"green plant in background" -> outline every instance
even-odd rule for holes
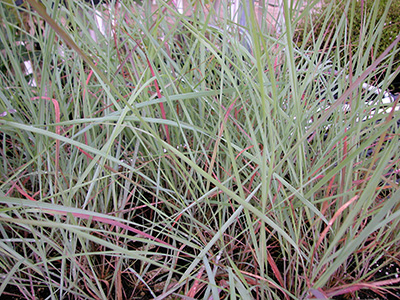
[[[376,85],[386,91],[395,72],[398,38],[373,60],[362,46],[354,54],[347,36],[349,25],[356,23],[355,7],[348,1],[341,18],[335,19],[335,5],[328,5],[320,18],[323,30],[334,20],[337,24],[331,34],[334,43],[327,43],[325,30],[318,31],[309,15],[316,3],[308,4],[300,13],[297,6],[285,3],[286,22],[279,37],[259,29],[268,27],[264,19],[258,25],[251,3],[244,7],[247,26],[233,24],[228,9],[218,19],[209,3],[197,2],[190,18],[178,13],[164,1],[157,1],[156,9],[147,2],[121,1],[120,7],[101,8],[105,24],[101,31],[97,26],[94,7],[81,2],[69,1],[68,8],[53,9],[51,1],[43,1],[43,6],[28,0],[34,9],[17,10],[18,22],[7,18],[11,3],[0,2],[2,61],[0,96],[1,160],[0,173],[0,295],[16,294],[26,298],[73,299],[181,299],[316,299],[329,299],[343,295],[354,298],[399,292],[394,287],[400,281],[389,266],[398,267],[400,244],[398,233],[400,224],[399,189],[399,135],[397,102],[384,103],[382,93],[377,95],[361,86],[376,82],[385,68],[386,74]],[[385,18],[375,17],[376,30],[363,30],[366,46],[383,39]],[[23,33],[33,72],[34,84],[21,66],[19,44]],[[293,34],[298,23],[304,23],[303,43],[295,44]],[[41,26],[30,32],[22,25],[25,18]],[[370,14],[378,16],[379,6],[373,6]],[[383,268],[389,270],[387,276],[378,275]],[[34,54],[34,43],[42,55]]]
[[[398,13],[400,9],[400,1],[396,0],[387,1],[385,0],[375,1],[367,0],[350,2],[341,0],[333,1],[322,1],[322,4],[317,7],[311,15],[312,21],[313,35],[306,41],[302,40],[310,25],[305,18],[300,21],[294,40],[301,47],[307,47],[313,49],[313,36],[322,36],[324,41],[319,50],[322,54],[328,47],[338,47],[342,49],[342,55],[362,55],[369,58],[365,63],[364,68],[373,62],[396,38],[400,32],[400,17]],[[399,66],[400,58],[400,53],[396,53],[392,62],[391,69],[395,70]],[[375,32],[375,38],[371,40],[364,38],[371,32]],[[326,13],[327,9],[331,11],[331,17],[326,24]],[[344,30],[339,36],[335,35],[336,29],[340,28]],[[389,88],[399,90],[398,83]]]

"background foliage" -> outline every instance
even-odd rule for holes
[[[369,64],[381,54],[394,40],[400,32],[400,2],[399,0],[386,1],[386,0],[375,1],[371,0],[353,1],[334,0],[336,1],[322,1],[321,5],[316,7],[312,15],[313,32],[317,36],[324,35],[324,43],[321,44],[322,48],[317,50],[324,52],[324,47],[333,47],[346,48],[353,55],[360,54],[369,56],[369,60],[365,61]],[[304,26],[306,22],[304,18],[300,23],[295,36],[295,42],[301,47],[305,43],[306,47],[313,47],[313,40],[303,41],[304,33],[308,30]],[[339,42],[333,33],[340,24],[343,15],[346,19],[346,33],[342,35],[342,40]],[[372,41],[365,39],[367,32],[375,32],[380,31],[379,38]],[[398,77],[390,87],[391,90],[400,91],[400,86]],[[392,68],[395,69],[399,66],[400,58],[400,54],[396,54],[394,58]],[[326,10],[331,10],[332,15],[328,25],[323,23],[326,21]],[[384,16],[384,21],[382,25],[378,26],[377,22],[383,18]],[[346,15],[342,14],[346,11]]]

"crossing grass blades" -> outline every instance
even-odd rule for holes
[[[227,6],[217,18],[209,1],[196,1],[189,16],[180,13],[166,1],[156,1],[156,6],[146,2],[124,1],[104,7],[75,1],[54,11],[51,1],[28,1],[25,10],[11,2],[0,2],[1,27],[0,148],[0,295],[20,299],[343,299],[399,297],[400,221],[398,99],[388,88],[400,71],[392,57],[398,52],[399,37],[379,56],[374,52],[385,20],[372,18],[374,10],[365,15],[364,39],[369,46],[352,56],[346,50],[346,35],[353,17],[351,5],[346,6],[342,18],[330,33],[343,48],[323,47],[323,36],[313,36],[312,29],[304,33],[304,40],[313,39],[316,49],[324,49],[324,55],[293,43],[293,34],[300,19],[307,23],[312,7],[310,3],[301,11],[285,4],[286,21],[278,37],[262,17],[258,23],[250,3],[242,8],[247,17],[244,25],[234,24]],[[27,19],[39,26],[31,33],[24,26]],[[103,18],[101,31],[92,16]],[[327,24],[332,16],[329,6],[324,18]],[[28,73],[25,61],[33,68]]]

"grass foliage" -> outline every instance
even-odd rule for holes
[[[367,0],[359,1],[354,1],[349,4],[348,1],[337,0],[333,1],[321,1],[321,4],[313,11],[312,24],[312,28],[314,35],[323,36],[324,42],[320,44],[320,51],[324,52],[324,48],[328,45],[345,49],[355,55],[360,55],[369,56],[369,60],[365,60],[365,64],[370,64],[386,50],[394,40],[400,31],[400,17],[398,13],[400,9],[400,1],[396,0],[388,1],[384,0],[376,1]],[[300,47],[304,44],[312,48],[314,43],[312,39],[303,40],[305,27],[310,25],[304,19],[299,22],[304,26],[298,26],[295,36],[295,41]],[[343,13],[346,13],[346,32],[342,40],[337,40],[334,33],[338,25],[343,22]],[[394,56],[393,67],[399,67],[400,55],[398,51]],[[332,9],[332,17],[326,25],[325,23],[326,19],[325,15],[326,9]],[[364,38],[369,32],[379,31],[372,40]],[[390,89],[399,89],[399,82],[394,85],[390,85]]]
[[[26,298],[71,299],[326,299],[341,295],[360,296],[366,288],[379,294],[396,293],[400,278],[377,275],[383,267],[399,263],[400,244],[399,137],[397,102],[383,104],[382,97],[362,88],[363,83],[374,84],[385,91],[399,70],[393,68],[399,37],[377,58],[371,51],[382,36],[385,18],[375,18],[375,6],[364,19],[370,23],[362,33],[365,46],[351,52],[349,33],[354,20],[352,1],[346,1],[345,11],[330,34],[335,43],[325,43],[324,33],[335,13],[332,3],[321,17],[322,33],[316,36],[309,13],[316,1],[299,10],[303,2],[285,4],[285,24],[280,37],[271,32],[265,20],[257,22],[252,7],[245,9],[247,24],[244,28],[232,22],[226,5],[222,16],[216,17],[213,4],[197,1],[189,9],[191,16],[181,15],[164,1],[157,1],[158,9],[123,0],[109,12],[102,6],[105,36],[95,25],[93,7],[80,1],[68,1],[68,7],[30,1],[20,10],[1,0],[0,111],[1,164],[0,191],[0,295],[19,294]],[[301,21],[306,24],[301,46],[292,42],[296,26]],[[33,72],[27,75],[22,62],[31,60]]]

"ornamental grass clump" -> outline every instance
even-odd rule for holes
[[[366,45],[353,54],[349,48],[348,31],[352,22],[349,3],[335,27],[328,27],[334,14],[333,6],[326,7],[323,33],[316,35],[309,15],[316,3],[295,2],[284,5],[279,32],[274,32],[264,18],[257,17],[252,3],[242,6],[243,18],[234,23],[228,4],[208,1],[185,5],[183,15],[165,1],[156,1],[156,5],[131,1],[95,6],[83,2],[67,1],[68,6],[27,0],[25,6],[17,8],[8,2],[0,2],[1,38],[0,73],[3,83],[0,88],[1,167],[0,178],[0,295],[29,298],[68,299],[331,299],[399,295],[399,236],[400,222],[398,98],[385,93],[399,69],[394,59],[398,52],[399,35],[378,57],[371,52],[382,31],[384,17],[374,19],[375,25],[363,33]],[[293,43],[296,24],[308,23],[303,40],[312,41],[312,45]],[[325,34],[330,35],[341,48],[325,43]]]

